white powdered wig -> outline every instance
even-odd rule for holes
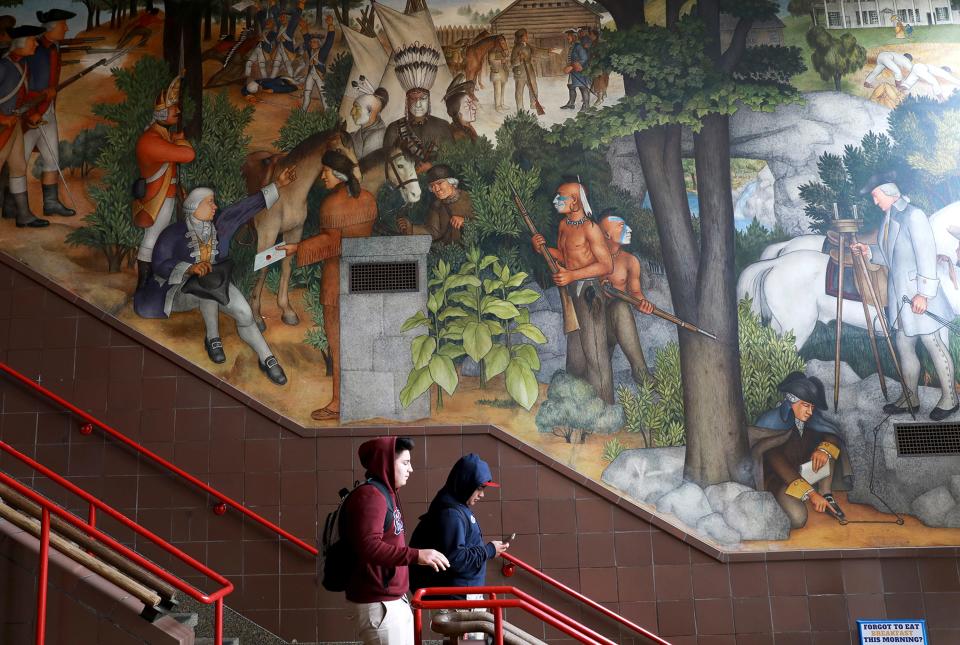
[[[875,187],[874,190],[879,190],[885,195],[891,197],[897,197],[901,196],[901,192],[899,188],[896,184],[892,182],[888,182]]]
[[[183,203],[183,209],[188,215],[192,215],[199,206],[202,201],[208,197],[214,195],[214,191],[212,189],[204,187],[198,187],[190,191]]]

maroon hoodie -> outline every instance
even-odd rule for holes
[[[396,437],[383,437],[364,442],[358,450],[361,464],[366,468],[366,475],[387,484],[393,496],[395,512],[391,529],[384,533],[384,522],[388,507],[383,493],[371,485],[362,486],[349,495],[344,505],[342,535],[350,544],[357,559],[346,589],[346,600],[357,603],[368,603],[398,599],[409,590],[408,566],[417,562],[419,550],[406,547],[403,520],[394,482],[394,470]]]

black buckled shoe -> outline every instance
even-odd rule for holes
[[[286,385],[287,379],[284,372],[275,356],[269,355],[266,360],[262,362],[258,360],[258,364],[260,368],[272,382],[278,385]]]
[[[932,421],[942,421],[956,412],[960,409],[960,403],[959,403],[951,408],[946,410],[936,407],[932,410],[929,416]]]
[[[204,338],[204,343],[208,356],[213,363],[221,364],[225,362],[226,358],[223,348],[223,344],[220,336],[208,339]]]
[[[830,509],[834,515],[838,520],[845,521],[846,517],[844,512],[836,501],[832,494],[828,493],[823,495],[824,498],[827,502]]]
[[[883,412],[887,414],[898,414],[907,413],[911,411],[909,407],[901,406],[896,403],[889,403],[883,406]],[[919,406],[916,406],[913,408],[915,411],[919,409]]]

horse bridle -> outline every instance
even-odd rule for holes
[[[403,180],[401,178],[398,170],[395,165],[395,160],[404,157],[404,153],[401,151],[397,151],[393,156],[388,157],[387,166],[393,173],[396,181],[396,189],[400,190],[407,184],[418,182],[416,172],[411,179]]]

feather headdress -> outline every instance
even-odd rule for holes
[[[416,89],[430,91],[436,79],[439,66],[442,60],[442,54],[429,44],[422,44],[418,41],[411,45],[406,45],[396,50],[394,56],[396,65],[395,69],[396,75],[405,92]]]
[[[352,81],[351,85],[356,89],[359,95],[373,95],[375,92],[375,88],[365,76],[361,75],[357,80]]]

